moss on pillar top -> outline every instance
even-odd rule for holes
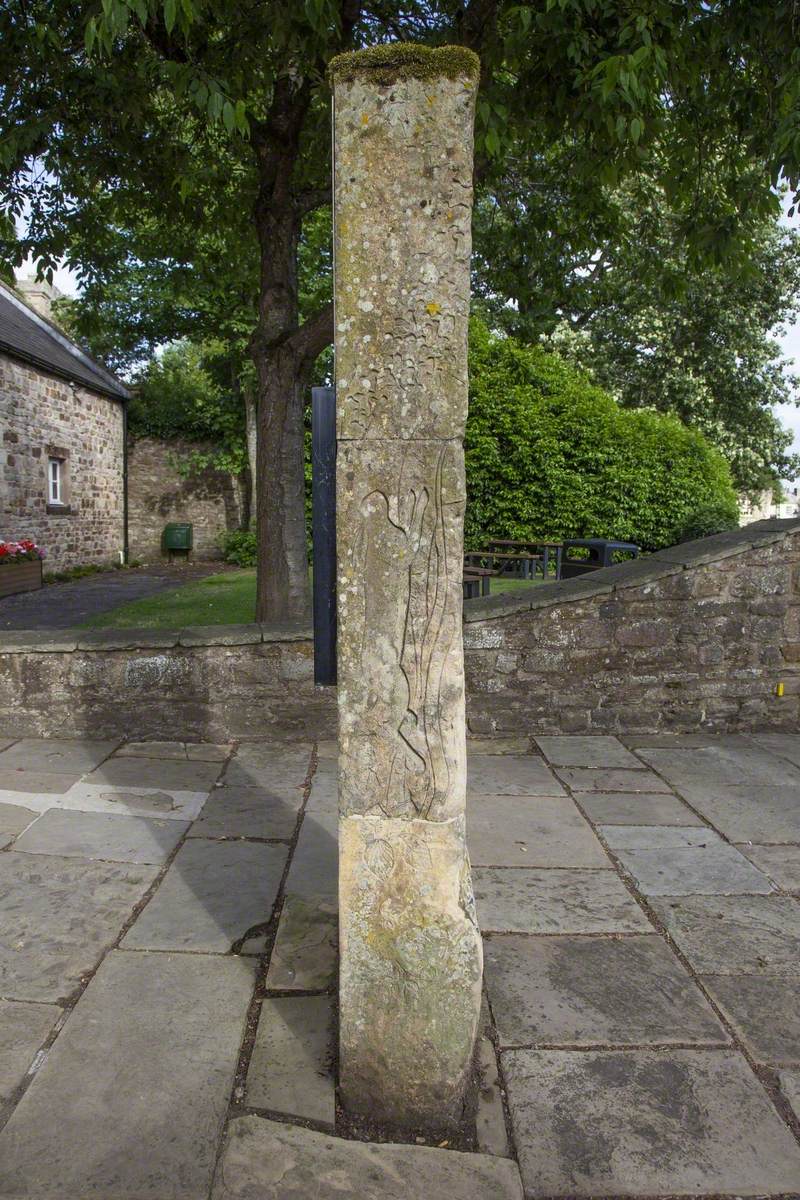
[[[480,61],[475,53],[463,46],[449,45],[434,48],[414,43],[396,43],[385,45],[378,45],[334,57],[328,65],[328,79],[332,85],[357,79],[368,80],[381,85],[390,85],[402,80],[413,78],[423,80],[444,77],[454,80],[465,76],[477,83],[480,72]]]

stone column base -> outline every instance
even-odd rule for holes
[[[446,1132],[460,1127],[481,1002],[482,946],[475,915],[463,816],[440,822],[378,817],[346,816],[340,819],[340,934],[341,968],[340,1088],[343,1103],[350,1114],[401,1131],[414,1127]]]

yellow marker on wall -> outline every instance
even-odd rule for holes
[[[776,694],[779,698],[784,696],[784,683],[781,681],[776,684]]]

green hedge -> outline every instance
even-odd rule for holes
[[[225,533],[220,539],[220,543],[223,554],[224,561],[243,567],[254,567],[257,563],[257,537],[255,528],[248,530],[238,530]]]
[[[729,469],[722,455],[699,433],[686,427],[677,418],[646,410],[626,410],[574,368],[548,352],[491,335],[482,323],[473,321],[470,337],[470,408],[465,441],[468,497],[465,536],[467,547],[477,548],[489,537],[560,539],[566,537],[607,537],[635,542],[648,551],[738,524],[738,507]]]

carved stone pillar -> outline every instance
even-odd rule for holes
[[[399,1129],[455,1127],[461,1119],[480,1006],[482,960],[465,839],[466,768],[462,634],[462,569],[465,486],[462,442],[467,411],[467,337],[470,277],[473,124],[479,60],[464,48],[394,45],[341,56],[330,65],[335,97],[335,297],[336,311],[339,762],[340,816],[340,1084],[347,1110]]]

